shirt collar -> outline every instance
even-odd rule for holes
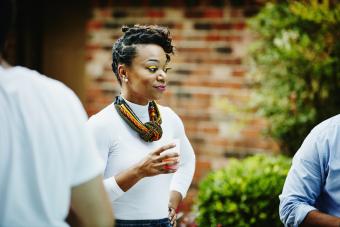
[[[141,105],[133,103],[129,101],[124,98],[123,98],[125,101],[136,115],[141,119],[142,118],[149,117],[148,108],[149,103],[145,105]]]

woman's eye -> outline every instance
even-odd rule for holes
[[[149,67],[148,66],[148,70],[153,73],[154,73],[159,69],[157,67],[153,66]]]

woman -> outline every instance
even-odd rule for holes
[[[106,163],[106,167],[104,175],[104,184],[110,195],[117,222],[117,227],[128,226],[176,226],[176,215],[175,211],[180,201],[184,198],[192,180],[195,167],[195,156],[192,148],[185,134],[184,127],[179,117],[168,107],[160,106],[154,101],[161,98],[166,88],[168,65],[173,48],[169,31],[165,28],[157,26],[144,26],[136,25],[132,27],[122,27],[124,35],[117,40],[113,47],[113,59],[112,68],[121,86],[121,95],[117,97],[114,102],[89,119],[88,125],[94,133],[100,152]],[[180,141],[180,157],[176,152],[162,153],[174,146],[173,142],[176,138]]]

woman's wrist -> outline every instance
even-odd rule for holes
[[[132,170],[136,178],[139,180],[145,177],[144,170],[143,172],[142,168],[139,168],[141,167],[137,164],[138,165],[134,166]]]
[[[168,208],[169,210],[173,209],[176,210],[177,208],[170,204],[169,203]]]
[[[175,211],[182,200],[182,196],[180,192],[173,190],[170,193],[170,197],[168,205],[168,207],[171,207],[175,209]]]

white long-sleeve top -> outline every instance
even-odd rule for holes
[[[110,196],[116,219],[129,220],[158,219],[164,218],[168,216],[168,207],[170,191],[179,191],[184,199],[191,183],[195,168],[195,156],[191,145],[186,135],[182,121],[170,108],[158,105],[161,114],[163,134],[160,140],[152,142],[145,142],[139,136],[120,116],[112,103],[101,111],[90,118],[87,125],[93,133],[99,150],[102,157],[106,163],[106,167],[104,173],[104,184],[106,189]],[[163,145],[171,143],[175,139],[180,139],[180,161],[178,170],[172,174],[163,174],[151,177],[144,178],[138,182],[126,192],[121,189],[115,180],[114,176],[135,164],[144,158],[149,153]],[[149,121],[148,109],[148,105],[143,106],[132,103],[126,100],[130,107],[143,123]]]

